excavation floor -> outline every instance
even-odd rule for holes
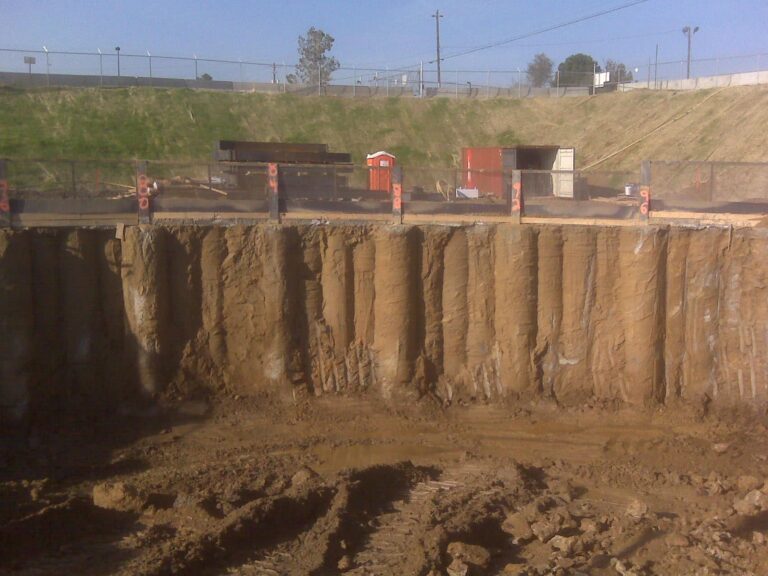
[[[3,437],[0,461],[0,574],[358,574],[768,574],[768,484],[768,437],[764,423],[756,419],[706,415],[682,411],[642,412],[591,407],[565,410],[545,403],[519,406],[456,406],[444,411],[425,402],[406,409],[386,408],[379,399],[330,397],[300,402],[234,397],[214,403],[186,402],[165,410],[120,416],[95,426],[70,422],[50,432]]]

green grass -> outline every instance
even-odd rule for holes
[[[122,159],[140,158],[207,162],[217,139],[232,139],[328,143],[332,151],[351,152],[354,161],[362,166],[366,153],[386,149],[397,155],[402,166],[455,166],[463,146],[554,144],[576,146],[579,165],[584,165],[630,143],[663,120],[683,113],[707,96],[700,93],[681,94],[640,92],[583,98],[504,100],[433,99],[424,101],[398,98],[360,100],[282,95],[240,94],[172,89],[129,88],[123,89],[30,90],[0,89],[0,156],[13,158]],[[752,131],[746,139],[738,128],[739,118],[717,112],[727,106],[736,111],[742,104],[760,116],[768,107],[768,90],[736,88],[718,95],[652,138],[612,159],[604,169],[635,169],[643,158],[665,159],[724,156],[728,159],[755,159],[765,148],[761,131]],[[753,118],[751,124],[764,124],[768,118]]]

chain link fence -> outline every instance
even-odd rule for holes
[[[140,54],[114,50],[91,52],[5,49],[0,48],[0,84],[25,87],[66,86],[101,87],[147,86],[162,87],[183,87],[232,91],[291,92],[309,95],[333,95],[355,97],[429,97],[480,98],[585,95],[594,88],[592,73],[555,72],[547,85],[539,87],[530,86],[524,66],[507,70],[443,70],[440,76],[433,70],[420,65],[398,68],[360,68],[345,66],[336,71],[329,82],[311,81],[299,84],[288,82],[296,67],[293,63],[163,55],[148,52]],[[629,69],[632,78],[613,77],[602,89],[627,91],[636,88],[667,89],[688,89],[768,82],[768,54],[749,55],[692,60],[689,80],[686,60],[643,63]]]
[[[654,210],[675,210],[697,212],[728,213],[768,213],[768,163],[685,161],[651,161],[651,173]]]

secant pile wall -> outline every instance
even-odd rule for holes
[[[677,401],[761,405],[768,399],[768,308],[766,304],[768,233],[758,230],[545,226],[404,227],[255,225],[245,227],[129,228],[122,242],[105,230],[31,230],[0,233],[0,411],[4,422],[43,417],[56,410],[99,413],[142,398],[197,392],[275,388],[321,394],[370,389],[393,401],[430,393],[445,401],[546,396],[571,404],[598,397],[639,405]]]

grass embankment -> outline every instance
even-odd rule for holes
[[[240,94],[166,89],[91,89],[23,91],[7,89],[0,91],[0,156],[15,158],[119,159],[134,158],[204,161],[209,159],[215,140],[238,139],[328,143],[333,151],[350,151],[356,163],[362,163],[366,153],[382,149],[394,152],[405,166],[455,166],[462,146],[474,145],[555,144],[576,146],[578,166],[585,166],[637,139],[663,122],[680,115],[713,95],[691,112],[599,167],[603,170],[636,170],[642,159],[696,159],[765,161],[768,147],[768,89],[759,87],[683,93],[638,92],[578,98],[513,100],[389,99],[356,100],[285,95]]]

